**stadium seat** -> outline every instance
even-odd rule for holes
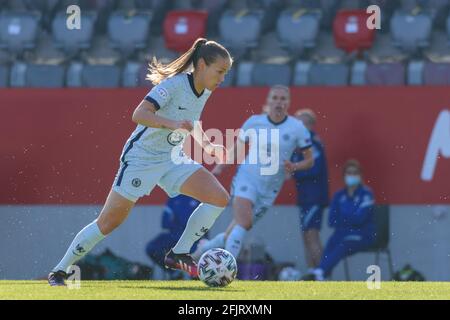
[[[311,53],[310,58],[312,61],[322,63],[340,63],[344,62],[347,58],[347,54],[343,50],[336,47],[334,41],[333,36],[329,33],[325,32],[321,32],[317,39],[317,44]]]
[[[15,53],[21,53],[25,49],[30,49],[34,48],[39,28],[38,26],[39,22],[39,15],[32,12],[0,12],[0,48],[5,48]]]
[[[439,85],[446,86],[450,85],[450,63],[439,63],[425,62],[424,66],[423,75],[423,81],[424,85]]]
[[[272,86],[278,84],[289,86],[291,82],[291,78],[292,72],[290,66],[285,64],[273,64],[259,63],[255,63],[252,72],[252,85],[257,86]]]
[[[128,61],[125,66],[122,73],[122,86],[125,87],[135,87],[139,86],[139,73],[141,65],[140,63],[132,61]]]
[[[249,86],[253,85],[252,84],[252,75],[254,64],[254,63],[250,61],[240,62],[237,68],[237,74],[236,85],[240,87]]]
[[[280,40],[275,32],[270,32],[262,37],[258,46],[252,53],[252,58],[255,62],[272,63],[279,63],[277,64],[289,63],[295,56],[288,51],[284,49],[281,44]]]
[[[414,85],[423,85],[423,79],[424,61],[422,60],[413,60],[409,62],[407,72],[407,84],[411,86]]]
[[[406,66],[402,63],[380,63],[378,64],[368,64],[366,71],[366,84],[369,85],[379,86],[394,85],[406,85]]]
[[[407,52],[415,53],[417,49],[427,47],[429,43],[431,33],[432,21],[430,15],[423,12],[416,15],[400,11],[396,11],[393,17],[392,17],[390,26],[392,38],[395,44]]]
[[[283,44],[293,52],[297,54],[301,54],[305,48],[311,48],[315,46],[320,24],[320,16],[314,13],[309,13],[303,9],[297,10],[285,10],[280,15],[277,22],[277,33]]]
[[[219,31],[218,30],[218,23],[221,15],[228,0],[202,0],[198,1],[199,5],[195,8],[205,10],[208,12],[208,16],[207,25],[208,36],[218,36]]]
[[[143,61],[150,62],[154,56],[163,63],[167,63],[175,59],[180,56],[180,54],[165,47],[165,41],[163,36],[156,37],[151,37],[150,43],[150,47],[144,49],[138,52],[138,60]]]
[[[21,61],[18,61],[13,64],[11,68],[10,81],[10,86],[12,87],[16,87],[20,88],[21,87],[25,87],[26,83],[26,78],[27,64]]]
[[[150,23],[152,18],[152,14],[147,12],[140,12],[130,11],[126,12],[122,11],[117,11],[112,13],[108,21],[108,33],[112,46],[119,49],[127,56],[132,54],[137,49],[144,49],[147,45],[150,29]]]
[[[373,45],[375,34],[375,29],[368,29],[366,24],[369,14],[364,10],[339,10],[333,24],[333,31],[335,42],[337,47],[342,49],[349,53],[356,51],[361,51],[369,48]]]
[[[167,48],[181,53],[187,51],[192,45],[192,44],[197,38],[206,36],[206,27],[208,15],[207,11],[180,11],[170,11],[166,16],[164,23],[164,35],[166,46]]]
[[[356,61],[353,65],[351,69],[351,73],[350,84],[354,86],[361,86],[366,84],[366,75],[367,63],[364,61]]]
[[[439,31],[434,31],[432,34],[430,47],[423,51],[423,55],[426,59],[432,62],[439,63],[450,63],[450,45],[448,41],[447,35],[443,32]]]
[[[146,79],[148,72],[148,65],[146,62],[145,64],[141,64],[141,65],[138,72],[138,86],[141,87],[152,88],[153,86],[154,85],[150,82],[152,81],[146,80]]]
[[[69,66],[67,70],[66,79],[66,83],[67,87],[82,87],[82,71],[84,66],[83,63],[77,61],[73,61]]]
[[[122,55],[118,51],[111,47],[109,39],[105,36],[95,36],[92,42],[91,48],[87,51],[82,53],[83,60],[88,64],[94,65],[99,64],[112,65],[120,63],[122,59]]]
[[[377,34],[374,45],[372,47],[367,53],[367,57],[370,62],[375,63],[382,63],[403,62],[408,58],[408,54],[402,51],[397,47],[393,43],[389,34]]]
[[[113,65],[85,65],[82,70],[81,78],[81,82],[83,87],[97,88],[101,88],[120,87],[121,79],[121,72],[120,67]]]
[[[362,252],[375,254],[375,261],[374,265],[380,266],[380,254],[386,254],[388,261],[388,266],[391,280],[394,276],[393,263],[391,253],[389,248],[390,228],[390,207],[387,205],[375,205],[374,217],[376,232],[376,239],[374,244],[371,248],[367,250]],[[349,281],[351,280],[350,276],[349,257],[345,257],[343,261],[346,280]]]
[[[59,12],[55,17],[52,23],[52,33],[56,48],[63,48],[66,52],[74,54],[81,49],[87,49],[91,46],[91,42],[93,37],[96,18],[96,14],[91,12],[82,12],[81,17],[81,29],[77,29],[69,30],[66,26],[67,16],[66,12]]]
[[[433,27],[441,29],[445,29],[446,20],[449,14],[450,4],[450,0],[421,0],[419,3],[422,8],[429,13],[431,17],[433,22]]]
[[[322,63],[318,63],[316,64],[312,64],[310,70],[309,69],[308,85],[315,86],[343,86],[348,85],[349,81],[349,75],[350,71],[348,65],[341,63],[334,64]]]
[[[10,75],[9,67],[6,65],[0,65],[0,88],[4,88],[9,86],[9,73]]]
[[[39,34],[39,36],[37,40],[35,49],[31,51],[27,51],[24,55],[24,59],[27,63],[34,64],[41,64],[60,65],[65,63],[70,57],[65,53],[61,50],[57,48],[53,45],[53,40],[51,35],[44,31]]]
[[[45,65],[29,64],[26,69],[25,82],[26,87],[52,88],[59,88],[64,87],[65,77],[65,67],[60,65]]]
[[[304,86],[308,85],[308,81],[309,73],[311,66],[311,62],[307,61],[298,61],[295,66],[294,73],[293,85],[296,86]]]
[[[229,10],[225,11],[225,12],[220,19],[219,24],[219,31],[222,44],[231,50],[233,56],[238,58],[246,54],[246,53],[249,48],[253,48],[257,46],[261,33],[261,15],[244,9],[243,11],[236,12]]]

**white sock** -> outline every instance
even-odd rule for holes
[[[317,268],[313,270],[313,274],[315,275],[317,281],[324,281],[324,274],[322,269],[318,268]]]
[[[228,236],[227,241],[226,239],[225,250],[226,250],[233,254],[233,256],[237,259],[239,255],[242,245],[243,240],[247,232],[247,230],[241,226],[239,225],[235,225],[232,230]]]
[[[98,227],[96,219],[94,221],[81,230],[76,236],[62,259],[59,263],[53,270],[54,271],[62,270],[62,271],[66,272],[68,268],[83,257],[99,242],[105,238]]]
[[[194,243],[199,239],[209,230],[216,220],[220,214],[225,208],[223,207],[219,207],[204,203],[201,203],[194,211],[190,217],[188,221],[185,229],[183,233],[177,243],[173,248],[173,252],[177,254],[185,253],[189,253]]]
[[[217,234],[213,239],[204,244],[206,245],[202,246],[203,252],[205,252],[213,248],[224,248],[225,246],[225,232]]]
[[[225,233],[218,233],[214,238],[210,240],[204,239],[205,240],[200,240],[196,250],[193,254],[192,252],[192,256],[197,262],[203,254],[204,253],[209,250],[213,248],[224,248],[225,246]]]

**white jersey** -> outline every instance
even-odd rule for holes
[[[290,160],[294,150],[298,147],[304,150],[312,146],[311,137],[309,132],[302,122],[293,117],[289,116],[279,123],[273,123],[267,114],[252,115],[242,126],[239,138],[242,141],[250,143],[249,153],[246,157],[245,162],[239,166],[238,173],[248,178],[255,179],[261,188],[270,188],[279,190],[285,179],[284,160]],[[265,164],[261,162],[261,152],[265,152],[272,160],[273,163]],[[262,174],[262,169],[270,167],[275,163],[276,167],[272,174]],[[250,129],[256,130],[256,135],[248,135]],[[271,129],[277,129],[272,134]],[[278,158],[277,162],[273,161],[274,158]],[[274,154],[278,149],[278,155]],[[255,163],[254,158],[259,160]]]
[[[191,73],[181,73],[164,80],[159,84],[152,88],[150,92],[146,95],[145,99],[153,104],[157,108],[156,115],[177,121],[183,120],[198,121],[205,105],[211,93],[207,88],[201,93],[197,93],[194,86],[193,77]],[[168,129],[146,127],[142,125],[137,125],[136,129],[131,135],[124,147],[121,157],[121,161],[125,162],[131,159],[164,161],[170,159],[173,148],[177,148],[181,151],[186,136]]]

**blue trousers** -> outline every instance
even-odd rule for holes
[[[330,276],[334,267],[338,264],[340,260],[357,252],[362,251],[368,249],[372,245],[374,241],[373,237],[364,234],[358,233],[349,233],[340,231],[336,231],[330,238],[327,243],[323,253],[319,267],[324,271],[324,276],[326,277]]]

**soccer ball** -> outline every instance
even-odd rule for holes
[[[203,281],[207,285],[211,287],[224,287],[231,283],[235,278],[237,274],[237,264],[233,255],[229,252],[220,248],[214,248],[205,252],[200,258],[198,264],[198,273],[199,279]]]

